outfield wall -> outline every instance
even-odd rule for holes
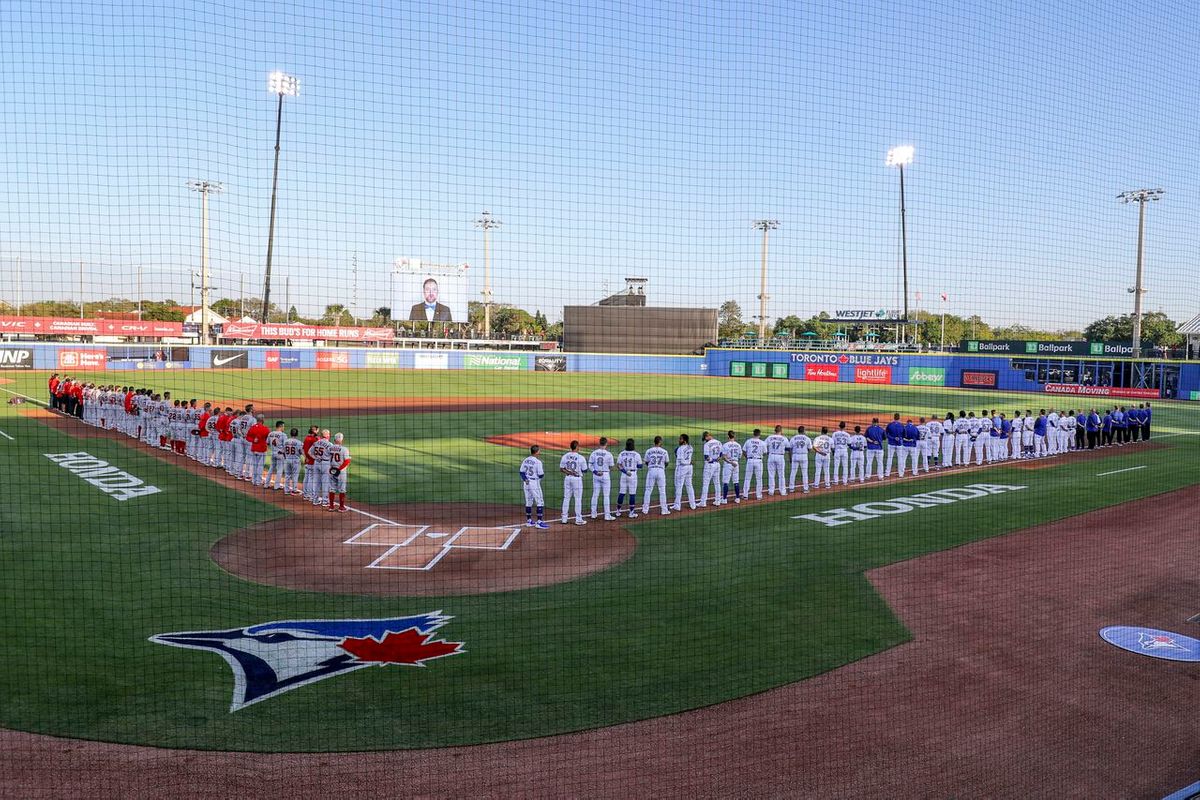
[[[1050,394],[1042,384],[1029,379],[1024,370],[1011,367],[1013,357],[969,354],[900,354],[861,352],[732,350],[711,349],[703,356],[593,354],[582,353],[351,348],[169,347],[162,355],[187,360],[169,361],[147,359],[146,354],[157,351],[153,346],[117,346],[50,344],[0,344],[0,375],[25,369],[79,372],[94,370],[246,369],[264,370],[311,369],[319,370],[392,369],[522,371],[651,374],[781,380],[980,389]],[[1179,370],[1178,399],[1200,401],[1200,363],[1147,361],[1141,363]],[[1103,396],[1101,388],[1067,386],[1065,390],[1092,396]],[[1096,365],[1118,363],[1119,359],[1066,359]],[[1133,400],[1156,398],[1127,393],[1113,396]]]

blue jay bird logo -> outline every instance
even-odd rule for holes
[[[176,647],[212,651],[222,656],[234,673],[234,690],[230,711],[235,712],[247,706],[302,686],[337,675],[372,666],[405,665],[424,667],[426,661],[464,652],[462,643],[433,639],[433,633],[452,618],[439,611],[421,615],[384,619],[318,620],[276,621],[227,630],[164,633],[149,637],[150,642]]]

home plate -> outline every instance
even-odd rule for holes
[[[449,535],[448,533],[440,532],[430,532],[425,534],[429,538],[436,539],[443,538]]]
[[[595,409],[600,407],[597,405],[590,405],[589,407]]]

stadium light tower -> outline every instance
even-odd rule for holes
[[[1124,203],[1135,202],[1139,204],[1139,214],[1135,286],[1127,291],[1134,293],[1134,308],[1132,338],[1132,346],[1135,357],[1140,354],[1142,322],[1142,297],[1146,290],[1143,287],[1143,252],[1145,207],[1147,202],[1160,200],[1164,193],[1162,188],[1142,189],[1126,191],[1119,194],[1118,199]]]
[[[490,277],[490,264],[489,231],[498,227],[503,223],[491,216],[490,211],[484,210],[481,214],[480,218],[475,221],[475,226],[483,230],[484,242],[484,289],[482,293],[484,300],[484,336],[490,336],[490,331],[492,296]]]
[[[297,78],[280,71],[270,73],[268,87],[270,92],[278,95],[277,120],[274,154],[274,165],[270,208],[268,241],[262,307],[262,323],[268,323],[269,300],[277,197],[277,186],[280,146],[281,124],[284,96],[299,96],[299,82]]]
[[[891,148],[887,153],[886,162],[887,166],[893,166],[898,168],[900,181],[900,215],[902,239],[903,300],[904,328],[907,336],[907,325],[909,321],[907,247],[905,191],[904,176],[904,167],[912,163],[915,151],[913,145],[904,145]]]
[[[760,219],[753,223],[754,227],[762,231],[760,290],[760,307],[758,337],[760,347],[765,338],[766,324],[766,303],[769,298],[767,292],[767,266],[768,232],[778,228],[779,224],[778,220],[768,219]]]
[[[209,343],[210,328],[208,311],[209,307],[208,208],[208,194],[219,193],[225,188],[220,182],[201,180],[188,181],[188,188],[199,193],[202,198],[201,238],[201,341],[204,345]],[[139,309],[141,303],[139,293]]]

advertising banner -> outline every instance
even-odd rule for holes
[[[282,369],[294,369],[301,368],[301,356],[297,353],[282,351],[279,354],[279,367]]]
[[[400,359],[400,354],[397,352],[367,352],[365,355],[365,366],[368,368],[387,368],[394,369],[399,367]]]
[[[889,366],[855,366],[855,382],[865,384],[890,384],[892,381],[892,368]]]
[[[992,370],[967,370],[963,369],[960,375],[961,386],[965,388],[992,389],[996,388],[998,384],[998,371]]]
[[[33,369],[33,353],[31,349],[25,348],[0,348],[0,370]]]
[[[521,354],[480,354],[468,353],[463,355],[463,365],[465,369],[474,370],[520,370],[527,369],[529,365],[529,356]]]
[[[215,349],[210,352],[210,367],[214,369],[247,369],[249,365],[248,351],[243,349],[239,350],[217,350]]]
[[[874,323],[886,323],[903,321],[904,317],[902,310],[898,309],[876,308],[872,309],[847,309],[835,310],[831,319],[835,321],[852,321]]]
[[[73,349],[69,350],[65,349],[57,351],[58,369],[76,370],[81,369],[95,369],[102,370],[107,367],[107,351],[103,349],[87,349],[83,350]]]
[[[134,320],[94,320],[70,318],[36,317],[0,317],[0,333],[47,335],[95,335],[118,336],[181,336],[183,332],[183,322],[140,321]]]
[[[838,367],[835,365],[821,364],[807,364],[805,367],[805,380],[823,382],[838,382]]]
[[[766,378],[768,375],[768,364],[761,362],[752,362],[750,365],[750,376],[754,378]]]
[[[945,387],[945,368],[923,367],[908,367],[908,385],[920,386]]]
[[[534,359],[534,371],[559,372],[563,372],[567,371],[567,359],[565,355],[543,356],[538,355]]]
[[[730,377],[745,377],[747,373],[747,362],[741,361],[730,361]]]
[[[771,362],[770,367],[771,373],[770,377],[774,379],[789,379],[789,364],[782,362]]]
[[[350,359],[351,355],[350,351],[345,350],[339,351],[329,351],[321,350],[316,352],[316,369],[321,370],[342,370],[350,368]]]
[[[801,352],[790,354],[792,363],[819,364],[857,364],[881,366],[898,366],[900,362],[900,356],[863,353],[828,353]]]
[[[414,355],[414,369],[437,370],[445,370],[449,369],[449,358],[447,353],[441,353],[416,352]]]
[[[219,334],[221,338],[234,339],[364,341],[392,341],[395,337],[395,331],[390,328],[327,326],[319,326],[296,324],[270,324],[230,322],[225,324]]]
[[[264,352],[265,364],[265,369],[280,369],[280,351],[276,350],[268,350]]]
[[[1050,394],[1143,399],[1156,399],[1160,397],[1160,390],[1156,389],[1112,387],[1102,386],[1088,386],[1073,384],[1063,384],[1047,383],[1043,388],[1045,392]]]
[[[964,340],[959,347],[962,352],[997,355],[1080,356],[1094,356],[1133,357],[1133,345],[1128,342],[1047,341],[1015,340]]]

